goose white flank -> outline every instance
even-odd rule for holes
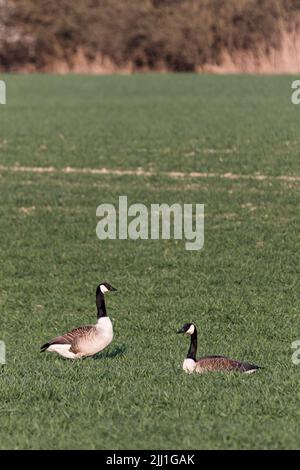
[[[75,359],[93,355],[99,352],[108,346],[111,342],[113,338],[113,328],[111,320],[107,315],[104,294],[110,291],[116,291],[116,289],[106,282],[99,284],[96,291],[97,321],[95,325],[87,325],[76,328],[60,336],[58,336],[50,340],[41,346],[41,352],[47,351],[50,352],[54,352],[66,358]]]
[[[202,373],[210,371],[233,371],[248,374],[254,373],[261,368],[260,366],[246,362],[242,362],[237,360],[231,359],[225,356],[205,356],[198,359],[196,358],[197,350],[197,327],[192,323],[185,323],[177,333],[187,334],[191,337],[190,346],[186,357],[183,363],[182,367],[185,372],[190,374],[194,372],[201,374]]]

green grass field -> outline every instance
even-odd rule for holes
[[[0,105],[0,186],[1,190],[0,259],[0,340],[6,341],[7,364],[0,366],[0,447],[18,449],[178,449],[299,448],[300,393],[299,388],[300,366],[293,365],[291,343],[300,337],[299,318],[299,286],[300,108],[290,102],[292,77],[165,75],[144,75],[101,77],[75,76],[1,76],[7,83],[7,105]],[[183,241],[161,241],[99,240],[96,236],[96,207],[103,202],[117,203],[119,195],[127,195],[129,203],[205,203],[205,243],[202,251],[185,251]],[[73,327],[95,322],[95,290],[98,283],[105,280],[118,288],[118,292],[107,296],[107,307],[115,328],[115,339],[105,352],[75,363],[50,354],[40,354],[39,347],[46,340]],[[200,376],[183,374],[181,366],[190,341],[174,333],[182,324],[193,320],[199,329],[198,354],[223,354],[264,365],[264,369],[251,376],[218,373]],[[10,167],[17,165],[29,167],[135,169],[151,170],[152,176],[20,172]],[[215,177],[170,177],[170,171],[215,173]],[[229,172],[238,175],[268,175],[269,179],[225,178],[218,176]],[[278,179],[277,176],[298,176],[298,180]]]

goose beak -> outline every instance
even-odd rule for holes
[[[111,286],[110,291],[117,291],[117,289]]]
[[[183,327],[176,332],[178,334],[185,333],[184,327]]]

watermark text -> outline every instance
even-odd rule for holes
[[[132,204],[128,208],[127,196],[119,196],[119,203],[117,208],[112,204],[104,203],[98,206],[96,212],[96,216],[101,218],[97,225],[96,230],[97,235],[100,240],[111,239],[111,240],[118,239],[145,240],[149,239],[154,240],[168,240],[172,238],[178,240],[186,239],[185,250],[199,250],[203,248],[204,242],[204,204],[180,204],[176,203],[169,205],[165,203],[159,204],[151,204],[149,209],[146,205],[139,203]]]
[[[299,365],[300,363],[300,340],[296,340],[292,342],[291,347],[291,348],[295,350],[293,354],[292,355],[292,361],[294,365]]]
[[[0,365],[2,364],[6,364],[6,349],[4,341],[0,341]]]
[[[6,85],[4,81],[2,80],[0,80],[0,104],[6,104]]]

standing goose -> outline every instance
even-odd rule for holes
[[[185,323],[181,329],[177,331],[178,334],[185,333],[191,336],[190,346],[182,367],[185,372],[190,374],[194,372],[199,373],[203,373],[209,371],[234,371],[242,373],[250,374],[257,371],[260,367],[256,365],[231,359],[224,356],[205,356],[197,360],[196,358],[197,350],[197,331],[196,326],[192,323]]]
[[[64,357],[72,359],[75,359],[96,354],[110,344],[113,338],[113,327],[110,318],[107,316],[104,295],[107,291],[114,291],[118,290],[105,282],[98,285],[96,291],[97,323],[94,325],[89,325],[76,328],[60,336],[53,338],[42,346],[41,347],[41,352],[48,351],[55,352]]]

